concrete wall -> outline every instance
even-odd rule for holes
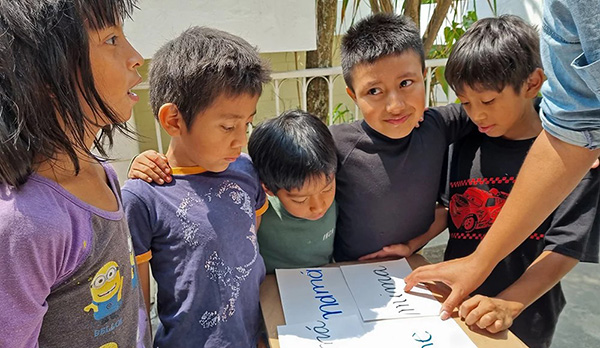
[[[134,12],[132,17],[133,21],[126,21],[125,31],[129,39],[145,58],[150,58],[161,45],[187,28],[195,25],[208,26],[227,31],[244,38],[258,47],[263,52],[279,52],[312,50],[316,48],[315,2],[304,0],[193,0],[143,0],[138,3],[140,9]]]

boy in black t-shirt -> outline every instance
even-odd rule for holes
[[[335,238],[334,259],[340,261],[396,256],[408,256],[420,248],[433,236],[445,228],[445,210],[435,210],[445,153],[449,145],[472,130],[472,124],[459,104],[425,110],[424,51],[419,31],[408,17],[386,14],[376,14],[359,21],[349,29],[342,39],[341,50],[342,69],[348,93],[361,110],[365,119],[348,124],[335,125],[330,128],[335,142],[338,159],[336,199],[339,211]],[[435,215],[442,217],[432,225]],[[425,118],[417,129],[420,118]]]
[[[446,79],[455,91],[468,115],[477,126],[479,132],[474,132],[454,145],[450,170],[448,208],[450,237],[444,259],[454,259],[471,254],[489,229],[507,198],[527,152],[542,128],[538,113],[539,99],[535,99],[543,82],[537,34],[535,30],[516,16],[502,16],[498,18],[486,18],[475,23],[456,44],[446,66]],[[559,282],[579,261],[598,262],[598,251],[600,224],[598,209],[600,198],[600,170],[594,169],[589,172],[573,192],[533,234],[514,251],[498,264],[486,281],[460,307],[459,314],[470,325],[496,332],[509,328],[530,347],[549,347],[561,311],[566,303]]]

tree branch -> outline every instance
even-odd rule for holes
[[[434,11],[423,37],[425,53],[427,55],[432,46],[444,20],[453,1],[454,0],[438,0]]]
[[[414,21],[418,29],[420,26],[420,9],[421,1],[419,0],[406,0],[404,3],[404,14],[410,18]]]

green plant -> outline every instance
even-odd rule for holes
[[[336,105],[337,106],[333,109],[332,116],[332,124],[348,123],[354,121],[354,116],[353,114],[344,103],[340,103]]]
[[[443,29],[444,37],[444,44],[434,45],[428,53],[428,58],[435,59],[447,58],[458,40],[473,23],[478,19],[476,11],[477,10],[469,11],[464,15],[462,17],[462,21],[458,22],[455,20],[458,16],[458,9],[456,5],[454,8],[454,15],[451,24]],[[430,101],[430,105],[435,105],[436,101],[435,92],[435,86],[439,85],[442,89],[445,95],[449,98],[450,92],[448,84],[444,76],[445,71],[445,67],[438,67],[432,70],[432,77],[430,94],[428,97]]]

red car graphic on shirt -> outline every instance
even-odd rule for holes
[[[489,192],[475,187],[471,187],[466,189],[464,193],[460,194],[455,194],[451,197],[449,205],[449,210],[452,221],[456,227],[470,233],[475,229],[481,229],[490,227],[498,215],[508,196],[509,195],[496,189],[492,188]]]

